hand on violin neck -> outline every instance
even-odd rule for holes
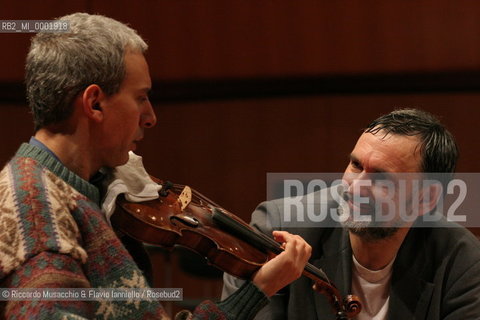
[[[273,233],[275,240],[282,243],[285,250],[262,266],[253,277],[253,283],[269,297],[273,295],[279,290],[300,277],[311,254],[311,246],[302,238],[300,236],[291,234],[285,231],[274,231]]]

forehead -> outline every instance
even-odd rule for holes
[[[392,134],[385,135],[385,131],[380,131],[376,134],[368,133],[363,133],[358,140],[352,152],[351,156],[360,162],[363,168],[368,171],[375,172],[417,172],[421,171],[421,150],[419,137],[415,136],[407,136]]]
[[[142,53],[136,52],[126,51],[124,59],[126,72],[125,77],[122,83],[121,87],[128,87],[132,89],[137,89],[139,90],[147,88],[148,90],[151,86],[151,82],[148,65],[144,56]]]

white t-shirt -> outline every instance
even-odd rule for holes
[[[388,311],[390,283],[394,258],[384,269],[372,271],[362,266],[353,255],[352,289],[352,293],[358,296],[362,302],[362,310],[356,318],[358,320],[386,320]]]

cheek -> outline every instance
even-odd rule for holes
[[[123,116],[123,122],[121,125],[130,130],[134,130],[133,129],[138,127],[140,120],[140,116],[137,110],[136,109],[134,110],[130,110],[130,112],[126,112]]]
[[[342,180],[346,182],[349,186],[350,185],[354,177],[353,178],[353,174],[350,168],[350,166],[347,166],[344,173],[342,177]]]
[[[133,115],[122,115],[122,117],[119,117],[117,122],[109,126],[109,131],[107,134],[112,137],[116,143],[124,144],[129,143],[134,140],[134,136],[138,128],[137,121]]]
[[[130,128],[134,128],[138,127],[139,122],[139,118],[137,114],[131,114],[125,121],[125,125]]]

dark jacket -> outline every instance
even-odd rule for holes
[[[393,266],[388,316],[388,320],[423,319],[480,319],[480,243],[468,230],[453,223],[448,222],[442,217],[438,221],[426,223],[417,221],[409,231],[398,253]],[[352,252],[347,232],[341,226],[325,228],[320,224],[304,222],[296,225],[284,222],[284,204],[282,199],[261,203],[252,215],[252,224],[267,234],[271,234],[271,230],[285,230],[303,237],[313,248],[311,263],[324,271],[343,295],[349,294],[351,289]],[[257,319],[335,319],[327,300],[324,296],[312,290],[312,281],[305,277],[301,277],[272,298],[270,304],[257,315]],[[226,275],[223,296],[231,294],[242,281]],[[320,202],[327,201],[329,209],[337,205],[328,194],[324,192],[323,196],[315,197]]]

